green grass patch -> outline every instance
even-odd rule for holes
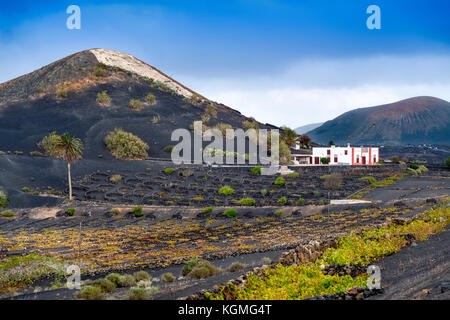
[[[228,218],[232,218],[237,216],[237,211],[233,209],[227,209],[229,210],[225,210],[223,213],[223,215],[227,216]]]
[[[283,177],[279,177],[275,180],[274,184],[280,186],[284,186],[285,184],[285,179]]]
[[[173,168],[168,168],[164,169],[164,171],[166,174],[170,174],[174,172],[176,170]]]
[[[249,206],[253,206],[255,204],[255,200],[252,198],[246,198],[242,199],[236,202],[239,204]]]
[[[212,212],[215,207],[214,206],[210,206],[212,207],[209,207],[205,209],[203,209],[200,213],[203,215],[207,214]]]
[[[219,194],[222,194],[228,196],[233,194],[234,193],[234,189],[228,186],[225,186],[221,188],[218,191]]]
[[[13,217],[15,216],[15,212],[14,212],[10,210],[6,210],[1,212],[0,211],[0,216],[3,217]]]
[[[73,216],[75,212],[75,208],[69,208],[65,210],[65,214],[69,216]]]
[[[142,217],[143,215],[142,208],[141,206],[137,206],[132,209],[132,213],[133,213],[135,217]]]
[[[252,167],[250,170],[251,174],[258,175],[262,174],[261,173],[261,167],[259,166],[254,166],[256,167]]]
[[[0,189],[0,209],[1,209],[7,206],[8,204],[8,198],[6,192],[2,189]]]

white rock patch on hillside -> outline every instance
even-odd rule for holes
[[[147,77],[165,84],[170,88],[174,90],[179,94],[188,98],[192,96],[193,92],[188,89],[153,67],[145,63],[126,53],[105,49],[93,49],[89,50],[94,54],[99,62],[109,66],[119,67],[137,74],[143,77]]]

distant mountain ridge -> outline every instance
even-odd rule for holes
[[[345,113],[332,120],[326,122],[319,127],[307,132],[313,141],[325,144],[332,140],[336,143],[341,144],[349,143],[354,144],[396,145],[415,144],[450,144],[450,102],[438,98],[427,96],[419,96],[384,105],[356,109]]]
[[[313,123],[301,126],[294,129],[294,131],[298,134],[304,134],[321,126],[324,122],[319,122],[321,123]]]

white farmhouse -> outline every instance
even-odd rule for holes
[[[349,143],[346,147],[337,147],[333,145],[329,147],[313,147],[312,151],[306,151],[296,148],[292,153],[292,163],[298,165],[321,165],[322,163],[321,159],[325,157],[328,161],[328,164],[333,165],[376,165],[379,161],[379,147],[351,147]]]

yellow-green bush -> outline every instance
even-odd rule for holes
[[[2,189],[0,189],[0,209],[1,209],[7,206],[8,204],[8,198],[6,192]]]
[[[61,136],[57,135],[55,131],[46,136],[38,143],[38,145],[44,152],[46,156],[52,157],[56,157],[60,154],[57,147],[61,140]]]
[[[97,94],[96,102],[101,105],[105,106],[109,106],[111,103],[111,99],[109,95],[108,95],[106,90],[103,91]]]
[[[134,110],[136,111],[140,111],[142,110],[144,105],[142,101],[135,99],[131,99],[129,102],[129,107]]]
[[[149,149],[149,146],[138,137],[133,134],[129,132],[126,132],[121,129],[116,128],[105,137],[105,142],[106,146],[113,156],[118,159],[130,160],[143,159],[148,156],[147,150]]]

